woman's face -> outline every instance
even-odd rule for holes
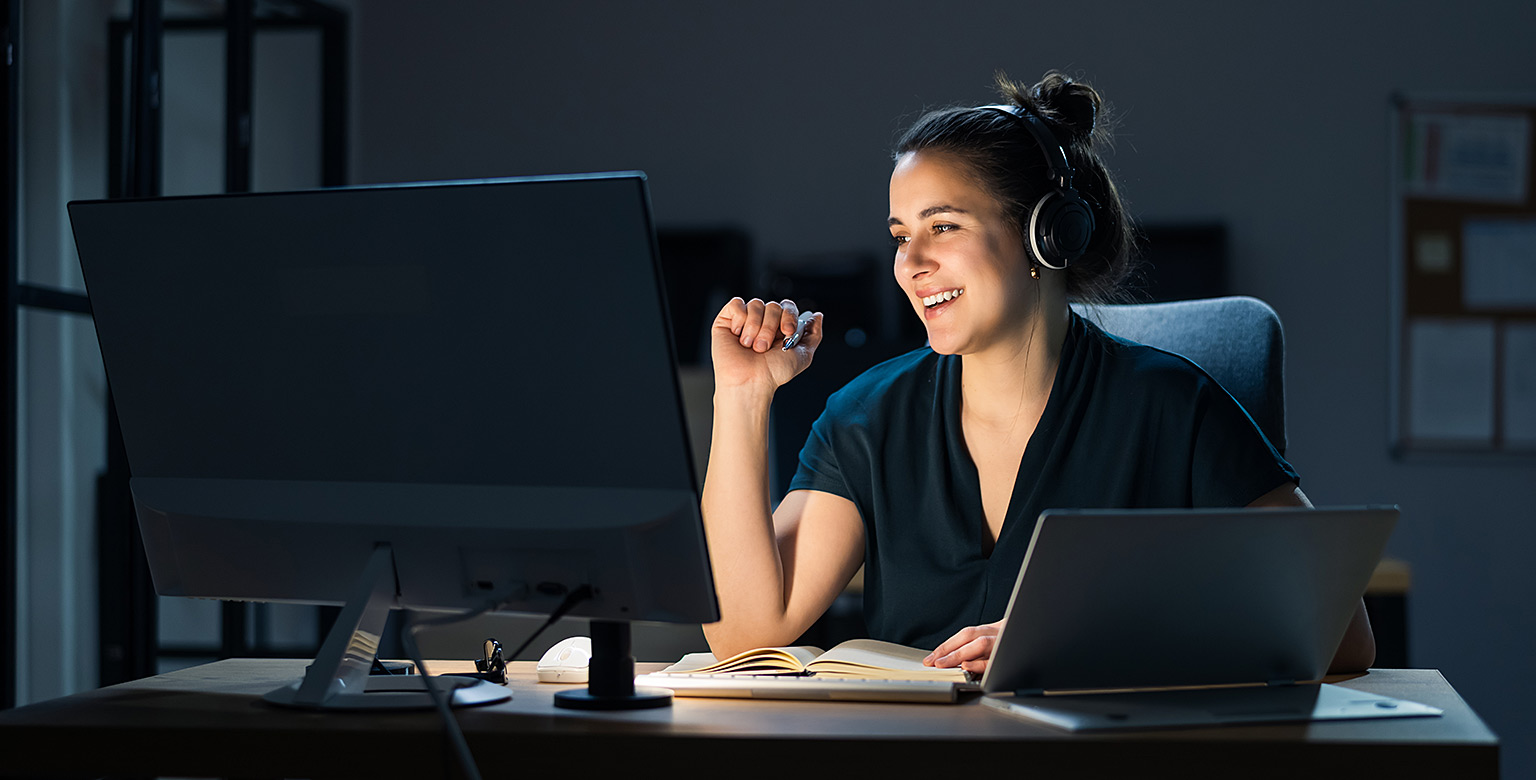
[[[911,152],[900,157],[891,176],[889,228],[895,244],[894,275],[926,328],[931,348],[942,354],[974,354],[1019,344],[1035,305],[1026,252],[1020,235],[995,199],[966,176],[958,164],[940,152]]]

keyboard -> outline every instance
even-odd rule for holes
[[[735,676],[707,674],[657,674],[642,675],[636,678],[635,686],[666,688],[681,697],[745,698],[758,699],[938,703],[957,703],[964,693],[980,691],[979,685],[972,682],[961,683],[937,680],[890,680],[792,675]]]

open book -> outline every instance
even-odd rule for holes
[[[856,639],[841,643],[827,651],[808,646],[761,648],[747,651],[719,661],[710,653],[691,653],[656,675],[707,674],[740,677],[787,675],[813,675],[820,678],[847,678],[893,680],[934,680],[964,683],[970,678],[959,668],[940,669],[921,664],[928,651],[871,639]]]

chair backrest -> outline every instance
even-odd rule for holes
[[[1073,304],[1071,308],[1106,331],[1123,338],[1179,354],[1196,363],[1236,398],[1282,455],[1286,448],[1284,394],[1284,339],[1279,317],[1269,305],[1255,298],[1238,296],[1159,303],[1120,305],[1095,305]]]

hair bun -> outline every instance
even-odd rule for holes
[[[1099,120],[1103,102],[1096,90],[1089,85],[1077,82],[1059,71],[1049,71],[1036,85],[1026,88],[1000,73],[997,78],[998,87],[1005,100],[1027,109],[1049,121],[1057,133],[1071,143],[1092,143],[1098,136],[1097,130],[1101,130]]]
[[[1102,102],[1097,92],[1089,85],[1077,83],[1065,75],[1054,71],[1046,74],[1032,90],[1045,114],[1059,123],[1068,131],[1074,140],[1090,139],[1094,132]]]

